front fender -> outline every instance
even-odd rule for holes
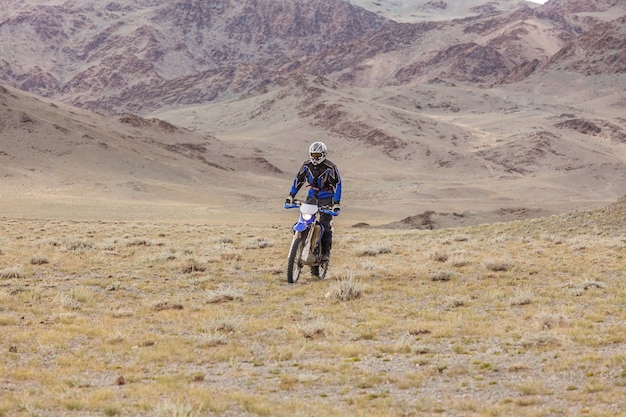
[[[309,226],[307,223],[302,222],[298,222],[293,226],[293,230],[297,232],[302,232],[306,230]]]

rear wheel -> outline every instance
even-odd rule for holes
[[[329,262],[327,261],[325,261],[321,263],[318,268],[319,273],[318,275],[320,280],[322,280],[326,278]]]
[[[287,283],[295,283],[298,279],[303,266],[301,263],[301,257],[304,245],[304,238],[305,237],[301,236],[293,240],[289,253],[287,269]]]

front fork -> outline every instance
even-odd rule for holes
[[[307,264],[312,265],[319,265],[321,261],[321,239],[324,232],[324,226],[318,222],[306,230],[307,235],[305,238],[305,250],[309,249],[308,250],[312,258],[308,260]]]

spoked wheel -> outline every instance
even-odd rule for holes
[[[302,236],[293,240],[290,250],[288,259],[287,272],[287,283],[295,283],[298,279],[303,266],[301,263],[301,257],[304,245],[304,237]]]

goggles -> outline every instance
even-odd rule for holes
[[[322,153],[318,152],[314,152],[310,153],[310,155],[312,158],[320,158],[324,155]]]

